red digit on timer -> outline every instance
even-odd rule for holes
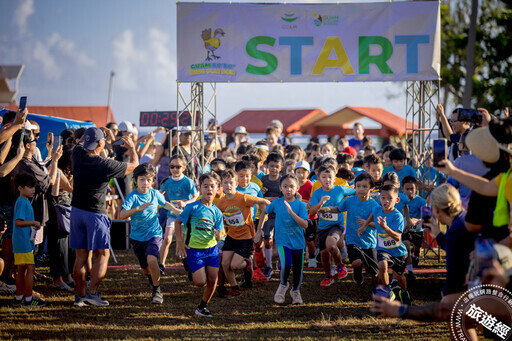
[[[142,115],[142,120],[141,125],[143,126],[147,126],[149,122],[149,117],[150,113],[148,112],[143,112]]]
[[[164,112],[162,115],[160,125],[164,127],[167,127],[169,123],[169,114],[168,112]]]
[[[158,120],[158,113],[156,112],[152,112],[154,113],[151,113],[150,125],[153,126],[157,126]]]

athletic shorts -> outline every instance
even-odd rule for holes
[[[0,226],[3,228],[5,224],[7,227],[4,234],[2,236],[3,239],[11,239],[13,234],[13,229],[14,225],[13,218],[13,206],[9,205],[3,205],[5,206],[0,206]]]
[[[72,207],[71,214],[71,223],[69,241],[69,248],[80,249],[94,250],[101,249],[109,249],[110,243],[110,227],[112,222],[108,216],[104,214],[91,212],[74,207]]]
[[[264,224],[262,228],[263,232],[263,235],[265,239],[272,239],[274,234],[275,220],[275,216],[272,218],[268,218],[268,219]]]
[[[33,252],[29,252],[25,253],[14,253],[14,264],[17,265],[26,265],[35,264],[34,256]]]
[[[378,271],[377,252],[375,248],[363,249],[357,246],[352,244],[348,244],[347,247],[348,255],[350,263],[352,263],[358,259],[362,261],[364,266],[366,270],[366,274],[375,275],[379,272]]]
[[[337,242],[341,239],[344,233],[344,227],[343,227],[337,224],[326,229],[320,229],[317,231],[318,235],[318,239],[320,251],[321,251],[325,250],[326,246],[326,240],[328,236],[333,237],[336,241]]]
[[[308,225],[305,231],[305,240],[309,242],[314,241],[317,235],[318,219],[311,219],[313,220],[309,220]]]
[[[421,248],[424,238],[424,232],[422,231],[408,231],[404,233],[403,233],[402,237],[403,241],[409,241],[417,248]]]
[[[407,254],[404,255],[399,257],[395,257],[384,251],[378,250],[377,253],[377,258],[379,263],[382,261],[387,261],[389,269],[390,267],[393,271],[399,275],[401,275],[405,272],[407,260]]]
[[[130,238],[130,243],[142,269],[148,268],[147,256],[152,255],[158,259],[160,250],[162,243],[163,238],[159,237],[154,237],[147,241],[138,241]]]
[[[240,240],[234,239],[228,235],[226,236],[222,251],[232,251],[237,254],[244,258],[249,258],[253,254],[254,250],[254,243],[253,239],[244,239]]]
[[[220,264],[219,250],[216,245],[210,248],[202,249],[190,248],[186,250],[187,256],[187,262],[190,269],[192,273],[205,267],[212,267],[219,268]]]

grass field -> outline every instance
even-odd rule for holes
[[[351,281],[351,274],[345,279],[325,288],[318,286],[323,276],[320,270],[306,270],[301,291],[305,304],[292,307],[289,295],[285,304],[280,305],[273,303],[273,296],[278,285],[278,271],[269,283],[255,283],[254,288],[243,291],[242,296],[228,300],[214,296],[209,306],[214,315],[213,319],[195,317],[194,311],[200,299],[201,290],[193,286],[183,270],[168,270],[162,281],[164,304],[160,306],[151,305],[149,285],[146,279],[138,269],[110,269],[101,287],[102,296],[110,302],[110,306],[102,308],[91,307],[79,308],[73,307],[73,294],[54,291],[39,281],[35,288],[50,303],[47,307],[35,309],[15,308],[11,306],[12,297],[0,296],[0,340],[97,339],[194,339],[253,340],[257,339],[300,340],[441,340],[450,339],[447,324],[427,324],[391,319],[378,319],[370,313],[370,285],[366,283],[360,287]],[[414,305],[439,299],[444,277],[438,274],[418,274],[416,285],[410,289]],[[118,265],[138,265],[131,251],[117,251]],[[438,267],[437,261],[427,261],[424,267]],[[48,268],[40,268],[40,273],[48,273]],[[167,266],[180,266],[177,262]]]

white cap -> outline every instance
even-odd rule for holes
[[[303,168],[309,171],[311,170],[310,165],[307,161],[305,161],[301,160],[303,161],[298,161],[295,165],[294,169]]]
[[[188,132],[192,131],[192,130],[191,126],[181,126],[180,128],[180,132]]]
[[[39,129],[39,127],[31,123],[27,120],[25,122],[25,129],[30,130],[35,130]]]
[[[238,126],[235,130],[234,134],[243,134],[247,135],[247,132],[245,127],[243,126]]]
[[[124,132],[134,133],[136,132],[131,122],[125,120],[125,121],[120,122],[120,123],[118,126],[118,130]]]

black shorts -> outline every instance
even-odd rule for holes
[[[364,266],[366,270],[366,274],[375,275],[379,272],[378,271],[377,252],[375,248],[363,249],[357,246],[352,244],[348,244],[347,247],[348,255],[350,263],[352,263],[358,259],[362,261]]]
[[[305,240],[309,242],[314,241],[316,237],[317,233],[318,221],[318,219],[313,219],[308,221],[308,226],[305,231]]]
[[[403,233],[402,237],[403,241],[409,241],[417,248],[421,248],[424,238],[424,232],[422,231],[408,231]]]
[[[405,272],[407,260],[407,254],[404,255],[399,257],[395,257],[384,251],[378,250],[377,253],[377,258],[379,263],[382,261],[387,261],[388,265],[388,268],[391,268],[396,274],[401,275]]]
[[[234,239],[228,235],[225,239],[222,251],[232,251],[237,254],[245,258],[249,258],[253,254],[254,248],[254,244],[253,239],[241,239],[243,240]]]
[[[159,257],[160,250],[163,239],[159,237],[154,237],[147,241],[138,241],[130,238],[130,243],[142,269],[148,268],[147,256],[152,255],[158,259]]]
[[[344,233],[344,227],[343,227],[339,225],[334,225],[329,228],[325,229],[319,229],[318,232],[318,239],[320,251],[321,251],[325,250],[326,246],[326,241],[327,237],[331,236],[332,237],[338,242],[342,237]]]

